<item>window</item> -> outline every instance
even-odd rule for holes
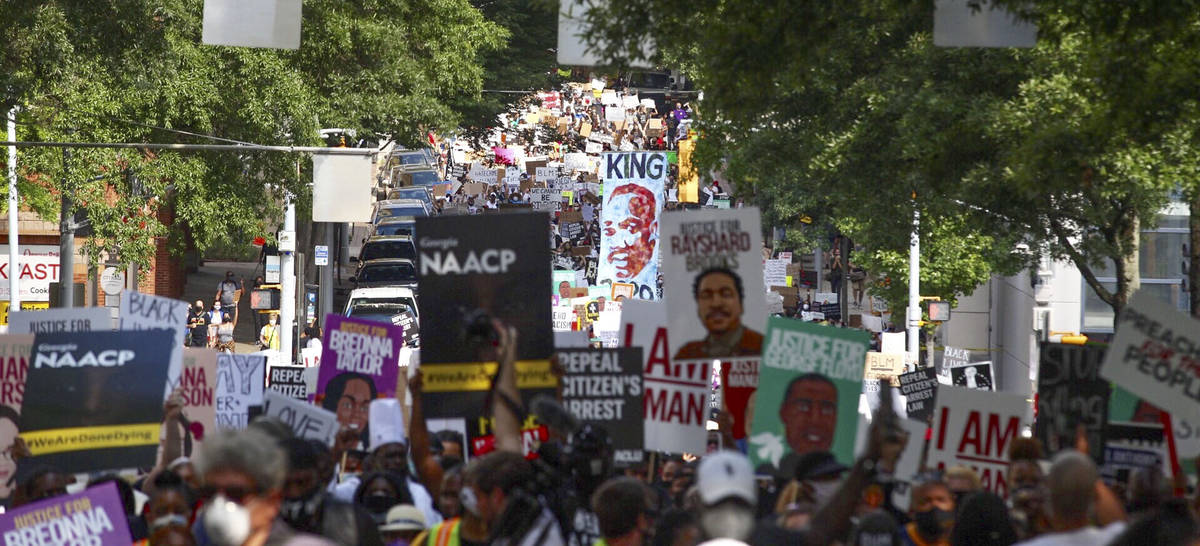
[[[1189,311],[1188,295],[1184,285],[1185,274],[1183,269],[1186,258],[1184,247],[1188,240],[1188,216],[1168,214],[1161,217],[1158,228],[1142,231],[1139,259],[1142,289],[1146,290],[1185,313]],[[1110,306],[1103,302],[1085,281],[1083,287],[1083,311],[1082,328],[1084,332],[1113,333],[1113,314]],[[1109,290],[1115,290],[1116,280],[1110,263],[1095,270],[1098,280]]]

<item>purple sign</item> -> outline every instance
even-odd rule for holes
[[[363,430],[366,426],[370,401],[376,398],[389,398],[394,396],[398,377],[398,362],[400,349],[404,346],[403,327],[331,314],[327,318],[315,398],[317,404],[336,414],[339,425]]]
[[[8,545],[77,544],[130,544],[132,540],[124,510],[114,483],[109,482],[85,490],[77,494],[59,496],[25,505],[0,515],[0,543]]]

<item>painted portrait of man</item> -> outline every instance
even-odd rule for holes
[[[688,342],[677,351],[675,359],[705,358],[760,355],[763,341],[762,334],[746,327],[742,322],[745,296],[743,281],[737,273],[725,267],[717,267],[704,270],[694,278],[693,291],[698,317],[707,332],[705,339]]]
[[[653,261],[658,241],[657,198],[649,189],[636,184],[624,184],[616,188],[608,198],[607,207],[628,212],[622,217],[604,221],[603,226],[604,234],[611,242],[603,259],[614,266],[616,279],[623,281],[636,281]]]

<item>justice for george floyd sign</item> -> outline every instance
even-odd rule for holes
[[[1109,348],[1100,373],[1105,378],[1163,409],[1181,417],[1195,416],[1200,407],[1200,322],[1185,315],[1158,299],[1147,290],[1138,290],[1118,318],[1115,337]]]

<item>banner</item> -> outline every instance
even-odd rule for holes
[[[399,352],[404,343],[402,328],[394,325],[329,314],[326,319],[321,362],[314,402],[319,406],[336,413],[341,425],[365,430],[368,419],[367,410],[371,401],[377,398],[390,398],[395,396],[399,367]]]
[[[274,392],[287,397],[304,401],[308,401],[308,392],[304,376],[305,366],[273,366],[269,368],[268,379],[268,392]]]
[[[800,456],[811,451],[830,451],[841,464],[852,465],[860,395],[862,391],[864,364],[870,341],[869,334],[863,331],[830,327],[773,316],[768,322],[750,437],[749,454],[756,468],[765,463],[779,470],[779,475],[791,475]]]
[[[210,432],[215,432],[216,414],[216,393],[218,385],[217,364],[218,359],[216,350],[195,348],[185,348],[183,352],[183,367],[178,391],[183,401],[184,416],[189,423],[188,432],[196,442],[202,442]]]
[[[59,496],[26,504],[0,515],[0,542],[9,546],[36,546],[54,544],[91,545],[118,545],[131,544],[132,540],[124,508],[115,483],[107,482],[77,493]]]
[[[9,314],[9,325],[8,332],[13,334],[26,333],[44,333],[112,330],[112,321],[110,310],[104,307],[87,307],[85,308],[61,308],[36,311],[25,311],[13,312]]]
[[[932,367],[919,367],[917,370],[899,375],[898,379],[900,384],[900,394],[905,397],[907,415],[909,419],[929,423],[933,414],[938,384],[936,376],[936,370]]]
[[[45,464],[67,473],[88,472],[118,468],[149,467],[155,464],[163,406],[163,392],[167,387],[167,370],[164,364],[176,348],[173,331],[159,329],[135,332],[119,331],[37,334],[25,385],[21,424],[21,434],[34,456],[32,462]]]
[[[941,470],[958,465],[969,466],[980,476],[984,488],[1004,498],[1008,497],[1007,470],[1010,441],[1020,437],[1030,406],[1023,395],[993,392],[983,392],[972,389],[944,386],[938,389],[933,424],[933,437],[930,443],[927,466]]]
[[[23,255],[18,257],[21,301],[31,301],[48,302],[50,298],[50,284],[60,282],[60,259],[56,251],[55,255]],[[8,253],[0,255],[0,299],[11,301],[11,296],[8,273],[9,266]],[[25,246],[20,244],[19,249]]]
[[[1100,372],[1101,376],[1165,410],[1182,417],[1194,417],[1200,409],[1200,362],[1195,355],[1200,343],[1200,323],[1156,298],[1150,291],[1143,289],[1135,293],[1117,319],[1116,334],[1110,346]]]
[[[669,171],[665,152],[611,152],[603,154],[601,166],[605,189],[603,199],[600,227],[602,231],[597,285],[610,285],[618,282],[631,283],[636,286],[636,299],[657,300],[659,249],[659,221],[663,207],[664,185]]]
[[[182,364],[182,352],[188,333],[187,325],[190,305],[184,301],[126,290],[120,294],[119,330],[145,330],[166,328],[174,331],[174,342],[173,349],[168,359],[168,374],[169,382],[164,385],[167,390],[163,396],[164,400],[169,393],[170,386],[178,382]]]
[[[264,393],[264,415],[278,419],[290,427],[297,438],[306,439],[316,439],[327,445],[332,445],[339,427],[338,417],[335,413],[294,398],[279,393],[273,390],[269,390]]]
[[[248,425],[251,406],[262,406],[265,370],[267,366],[267,358],[262,355],[254,355],[223,353],[218,355],[218,383],[216,419],[216,427],[223,429],[242,429]]]
[[[34,341],[34,334],[9,334],[0,336],[0,406],[7,406],[19,414],[21,409],[30,357]],[[8,445],[0,442],[0,450],[6,449]],[[0,440],[11,440],[11,438],[5,439],[0,437]]]
[[[596,425],[608,432],[612,440],[614,463],[621,469],[641,462],[644,438],[642,363],[642,348],[623,348],[616,349],[561,350],[557,352],[558,362],[564,370],[562,395],[564,407],[583,423]]]
[[[1106,347],[1094,345],[1079,346],[1056,343],[1042,343],[1039,352],[1036,419],[1033,432],[1050,454],[1075,446],[1076,427],[1081,424],[1085,426],[1091,455],[1095,461],[1102,461],[1103,434],[1108,415],[1108,402],[1112,391],[1109,381],[1099,375]]]
[[[709,415],[711,383],[711,363],[695,362],[684,365],[671,365],[669,352],[666,305],[662,303],[631,300],[623,304],[620,329],[623,347],[641,347],[643,352],[644,410],[645,417],[644,444],[646,450],[674,453],[704,453],[706,445],[706,423]]]

